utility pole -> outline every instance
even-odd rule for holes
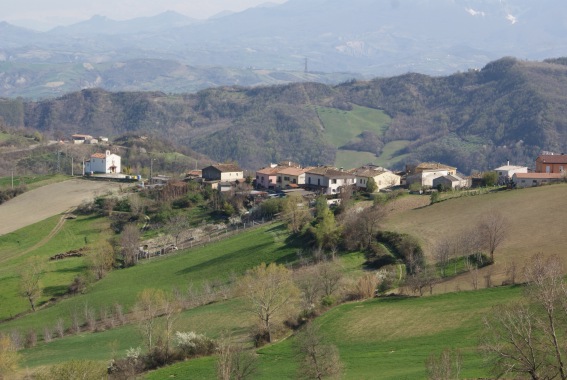
[[[71,176],[75,175],[74,174],[73,167],[73,156],[71,156]]]
[[[60,152],[58,149],[57,156],[57,173],[60,173]]]
[[[11,175],[11,187],[13,190],[14,186],[14,171],[12,168]]]
[[[151,185],[152,180],[153,166],[153,160],[150,155],[150,176],[149,181]]]
[[[304,70],[305,73],[308,73],[308,59],[309,58],[305,57],[304,62],[305,63]]]

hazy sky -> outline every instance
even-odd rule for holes
[[[67,25],[88,19],[94,15],[102,15],[112,19],[121,20],[144,16],[152,16],[168,10],[173,10],[191,17],[203,19],[226,10],[239,11],[268,2],[275,3],[283,3],[287,0],[96,0],[92,1],[76,0],[1,0],[0,9],[0,20],[14,24],[40,30],[45,30],[58,25]]]

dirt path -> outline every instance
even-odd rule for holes
[[[68,181],[47,185],[37,189],[29,191],[12,199],[4,204],[0,205],[0,236],[9,233],[52,216],[60,214],[74,207],[78,206],[81,202],[92,200],[96,195],[108,193],[108,191],[115,192],[119,189],[120,184],[113,182],[100,182],[77,179],[73,179]],[[59,222],[58,226],[61,227],[65,220]]]

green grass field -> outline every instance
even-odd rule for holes
[[[325,136],[330,143],[338,147],[347,143],[365,131],[370,131],[375,133],[380,136],[385,132],[390,121],[390,119],[383,111],[354,105],[352,111],[345,111],[333,108],[317,107],[317,111],[325,127]]]
[[[317,107],[318,114],[325,127],[325,135],[328,142],[337,147],[344,145],[358,136],[365,131],[370,131],[382,136],[387,129],[391,119],[383,111],[354,105],[352,111],[345,111],[333,108],[321,107]],[[382,166],[389,167],[395,165],[406,157],[406,155],[396,155],[397,152],[407,146],[410,142],[401,140],[387,143],[384,147],[382,153],[379,157],[369,152],[363,152],[347,150],[338,150],[335,162],[335,166],[339,167],[350,168],[358,167],[365,164],[372,163]]]
[[[419,298],[386,298],[342,305],[331,310],[316,320],[324,336],[338,347],[344,367],[344,379],[425,379],[425,361],[431,353],[439,353],[446,348],[460,349],[463,355],[462,378],[488,377],[490,373],[477,351],[483,315],[489,313],[492,307],[512,300],[522,295],[519,287],[505,287]],[[253,378],[264,379],[297,379],[298,360],[293,351],[294,337],[258,350],[260,363],[258,375]],[[148,374],[146,379],[181,378],[215,379],[215,358],[202,358],[174,365]]]
[[[28,302],[18,294],[19,280],[18,273],[29,257],[38,256],[45,260],[46,270],[42,278],[44,289],[43,295],[39,301],[40,305],[51,298],[63,295],[75,276],[82,273],[86,270],[83,258],[73,258],[57,261],[47,261],[50,256],[86,246],[85,241],[91,243],[109,236],[108,223],[105,219],[93,217],[80,217],[74,220],[67,220],[53,238],[40,246],[36,244],[48,236],[60,220],[61,216],[54,216],[43,221],[0,237],[0,304],[0,319],[5,319],[28,310],[30,306]]]
[[[0,324],[0,330],[40,328],[54,325],[57,318],[62,317],[68,319],[70,310],[82,309],[86,303],[97,310],[102,307],[120,303],[126,311],[132,306],[138,293],[145,288],[157,288],[170,291],[175,287],[184,291],[191,282],[198,287],[204,280],[227,279],[233,274],[241,274],[246,270],[263,262],[275,262],[286,263],[296,260],[296,247],[286,244],[287,233],[284,227],[276,224],[259,228],[197,249],[179,252],[174,255],[144,261],[132,268],[113,271],[101,281],[95,283],[87,293],[62,300],[55,305],[18,319]],[[24,302],[20,300],[12,302]]]

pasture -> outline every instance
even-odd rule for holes
[[[388,229],[411,234],[419,239],[429,259],[433,261],[433,255],[437,242],[446,237],[454,236],[472,229],[484,216],[496,211],[505,217],[509,225],[507,238],[495,252],[495,265],[481,269],[481,277],[490,269],[495,284],[500,284],[505,278],[506,265],[512,262],[516,263],[520,272],[526,260],[535,253],[558,254],[567,265],[567,219],[564,215],[567,204],[567,183],[541,187],[500,191],[486,194],[449,199],[435,204],[394,214],[384,222],[384,226]],[[470,285],[465,275],[441,285],[438,290],[452,291],[458,288],[469,289]]]
[[[316,319],[322,334],[333,344],[337,345],[344,367],[344,379],[425,379],[425,361],[431,353],[438,354],[446,348],[459,349],[463,356],[462,378],[488,377],[490,372],[477,350],[482,324],[482,316],[490,312],[492,307],[520,297],[522,287],[503,287],[473,291],[460,292],[421,298],[390,297],[345,304],[333,309]],[[259,368],[256,379],[297,379],[298,358],[294,352],[294,337],[282,341],[258,350]],[[202,358],[181,363],[149,373],[146,379],[160,379],[169,377],[215,379],[215,358]]]

